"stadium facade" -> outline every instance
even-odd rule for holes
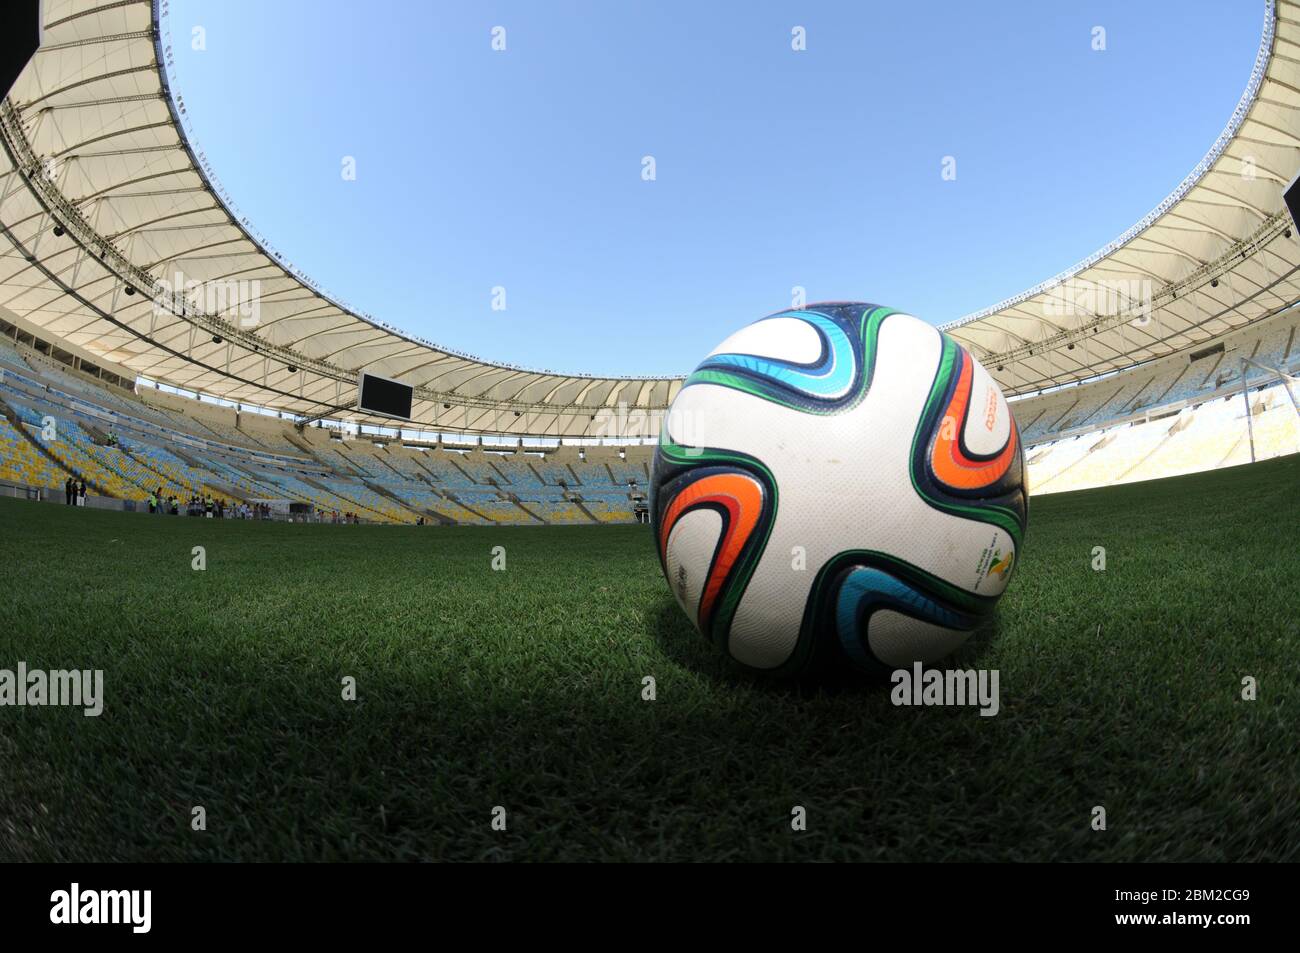
[[[166,4],[148,0],[50,0],[41,6],[40,46],[0,105],[0,390],[5,417],[0,478],[13,486],[59,486],[70,472],[88,476],[106,499],[142,500],[160,475],[179,493],[208,488],[230,496],[361,512],[366,518],[405,521],[431,515],[443,522],[555,522],[634,519],[647,473],[648,447],[683,378],[565,374],[486,361],[409,335],[331,297],[242,218],[187,129],[185,102],[170,85],[173,62]],[[1258,54],[1245,91],[1222,133],[1181,184],[1136,224],[1087,259],[1014,297],[943,327],[985,365],[1011,399],[1029,451],[1030,489],[1043,492],[1206,469],[1300,450],[1300,411],[1290,373],[1300,362],[1295,305],[1300,296],[1300,241],[1282,198],[1300,165],[1300,3],[1268,0]],[[397,431],[387,419],[360,413],[353,400],[361,370],[400,380],[416,388],[411,424]],[[366,427],[374,440],[337,442],[329,430],[291,426],[317,420]],[[40,436],[47,417],[65,422],[74,442],[52,446]]]

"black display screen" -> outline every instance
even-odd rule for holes
[[[358,407],[360,410],[395,418],[410,420],[413,400],[413,386],[364,373],[362,373],[359,385]]]
[[[1285,204],[1290,214],[1294,226],[1300,227],[1300,174],[1297,174],[1285,191],[1283,196]]]
[[[40,30],[39,16],[40,6],[39,0],[12,0],[6,4],[4,14],[6,22],[4,30],[0,32],[0,99],[7,94],[20,73],[35,53],[39,44]]]

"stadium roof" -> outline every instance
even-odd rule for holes
[[[681,379],[564,375],[483,360],[416,338],[330,298],[235,214],[200,150],[184,135],[184,103],[168,87],[169,39],[165,5],[153,0],[46,0],[40,49],[0,107],[0,305],[61,340],[139,374],[186,389],[308,416],[327,414],[368,423],[392,423],[347,412],[361,369],[416,385],[415,421],[431,429],[562,437],[657,433],[652,413],[668,406]],[[1300,298],[1296,275],[1300,254],[1280,195],[1300,163],[1300,2],[1269,0],[1256,68],[1228,127],[1185,181],[1147,216],[1092,257],[1039,286],[945,328],[981,358],[1008,392],[1024,393],[1122,368],[1191,346],[1275,313]],[[622,404],[632,423],[612,424]],[[187,294],[177,276],[204,288]]]
[[[1248,85],[1222,133],[1199,163],[1168,197],[1120,236],[1078,264],[1028,290],[942,328],[974,352],[1009,392],[1024,393],[1124,368],[1178,351],[1271,315],[1300,299],[1296,275],[1300,252],[1281,196],[1300,166],[1300,3],[1266,2],[1263,35]]]

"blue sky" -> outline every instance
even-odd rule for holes
[[[176,91],[185,97],[190,127],[243,216],[326,291],[393,325],[481,357],[555,370],[628,374],[685,372],[736,327],[789,305],[792,286],[806,287],[809,300],[859,298],[907,310],[937,325],[994,303],[1066,268],[1119,234],[1174,188],[1220,133],[1247,82],[1262,28],[1263,3],[1256,0],[1113,0],[958,2],[469,2],[310,0],[170,0]],[[790,49],[795,26],[806,28],[807,50]],[[491,49],[494,26],[505,27],[506,51]],[[654,156],[656,180],[642,180],[642,158]],[[955,157],[956,180],[942,178],[944,156]],[[356,180],[342,177],[345,155],[356,158]],[[1105,28],[1105,51],[1091,49],[1096,26]],[[202,27],[205,50],[190,48],[194,26]],[[497,286],[505,288],[505,311],[491,308]]]

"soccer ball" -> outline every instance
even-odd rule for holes
[[[784,677],[846,664],[870,674],[937,660],[957,649],[991,612],[1007,586],[1026,531],[1028,509],[1021,441],[1007,402],[989,373],[956,341],[914,317],[868,303],[828,303],[780,313],[752,323],[725,340],[687,378],[664,419],[652,473],[650,511],[663,572],[679,604],[702,634],[744,666]]]

